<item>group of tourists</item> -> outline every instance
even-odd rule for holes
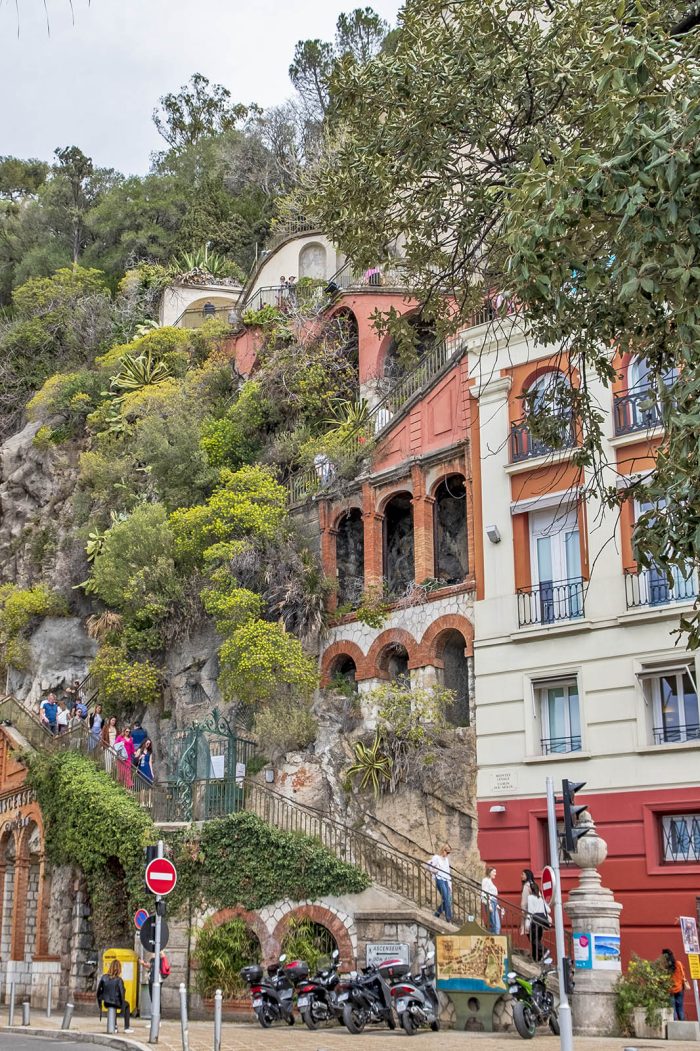
[[[59,695],[52,690],[40,704],[40,718],[42,723],[51,734],[55,735],[65,733],[81,724],[88,717],[88,708],[80,685],[80,681],[76,679]]]

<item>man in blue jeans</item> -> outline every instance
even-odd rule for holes
[[[58,706],[55,693],[50,692],[45,700],[40,703],[40,716],[42,724],[53,734],[56,735],[57,724]]]
[[[443,912],[446,922],[452,922],[452,883],[449,859],[450,849],[449,845],[444,845],[440,851],[431,858],[426,867],[434,877],[441,899],[440,905],[434,916],[439,917]]]

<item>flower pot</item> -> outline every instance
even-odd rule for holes
[[[673,1013],[671,1009],[667,1007],[661,1008],[658,1013],[659,1015],[659,1024],[655,1026],[650,1026],[646,1021],[646,1009],[643,1007],[635,1007],[632,1013],[634,1036],[638,1039],[666,1039],[667,1028],[668,1022],[673,1019]]]

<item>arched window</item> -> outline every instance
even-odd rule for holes
[[[566,376],[558,370],[551,370],[540,375],[531,382],[524,391],[522,397],[524,418],[511,426],[511,460],[515,462],[549,453],[556,449],[567,448],[574,444],[574,431],[572,425],[570,403],[570,385]],[[535,420],[537,422],[536,433],[533,434]]]
[[[330,961],[333,952],[338,948],[336,940],[330,931],[324,925],[304,916],[292,916],[281,945],[281,951],[287,955],[288,959],[303,959],[309,966],[311,974],[315,974],[320,966],[327,966]]]
[[[464,580],[468,571],[466,499],[466,489],[464,479],[458,475],[452,475],[442,481],[435,492],[434,519],[435,541],[435,577],[449,584],[455,584]]]
[[[361,510],[354,508],[341,517],[337,527],[336,546],[336,561],[338,585],[338,605],[350,605],[352,609],[360,605],[364,589],[364,527]]]
[[[328,276],[326,271],[327,265],[327,256],[326,249],[322,244],[313,242],[303,246],[299,253],[298,270],[298,277],[302,278],[306,277],[316,279],[324,279]]]
[[[359,380],[359,328],[356,316],[350,309],[343,309],[334,314],[333,321],[338,328],[339,336],[344,346],[345,356],[353,368]]]
[[[465,651],[466,641],[458,630],[449,630],[443,636],[438,647],[443,663],[441,676],[442,684],[456,695],[454,701],[449,707],[446,713],[448,719],[453,725],[466,726],[470,724],[470,704],[469,699],[470,687],[469,664]]]
[[[414,557],[414,534],[412,501],[410,493],[399,493],[392,497],[386,506],[384,514],[384,573],[388,594],[395,597],[404,594],[415,578]]]
[[[342,688],[347,688],[348,683],[356,690],[356,685],[357,667],[354,659],[346,654],[342,654],[337,657],[332,666],[330,677],[330,687],[336,686]]]
[[[409,657],[407,649],[403,644],[397,642],[388,644],[382,651],[378,660],[378,669],[392,681],[409,681],[410,677],[409,668]]]

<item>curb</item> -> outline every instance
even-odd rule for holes
[[[78,1030],[43,1029],[30,1026],[4,1026],[0,1028],[0,1033],[20,1035],[79,1043],[90,1043],[116,1049],[116,1051],[150,1051],[148,1045],[127,1037],[120,1037],[112,1035],[82,1032]]]

